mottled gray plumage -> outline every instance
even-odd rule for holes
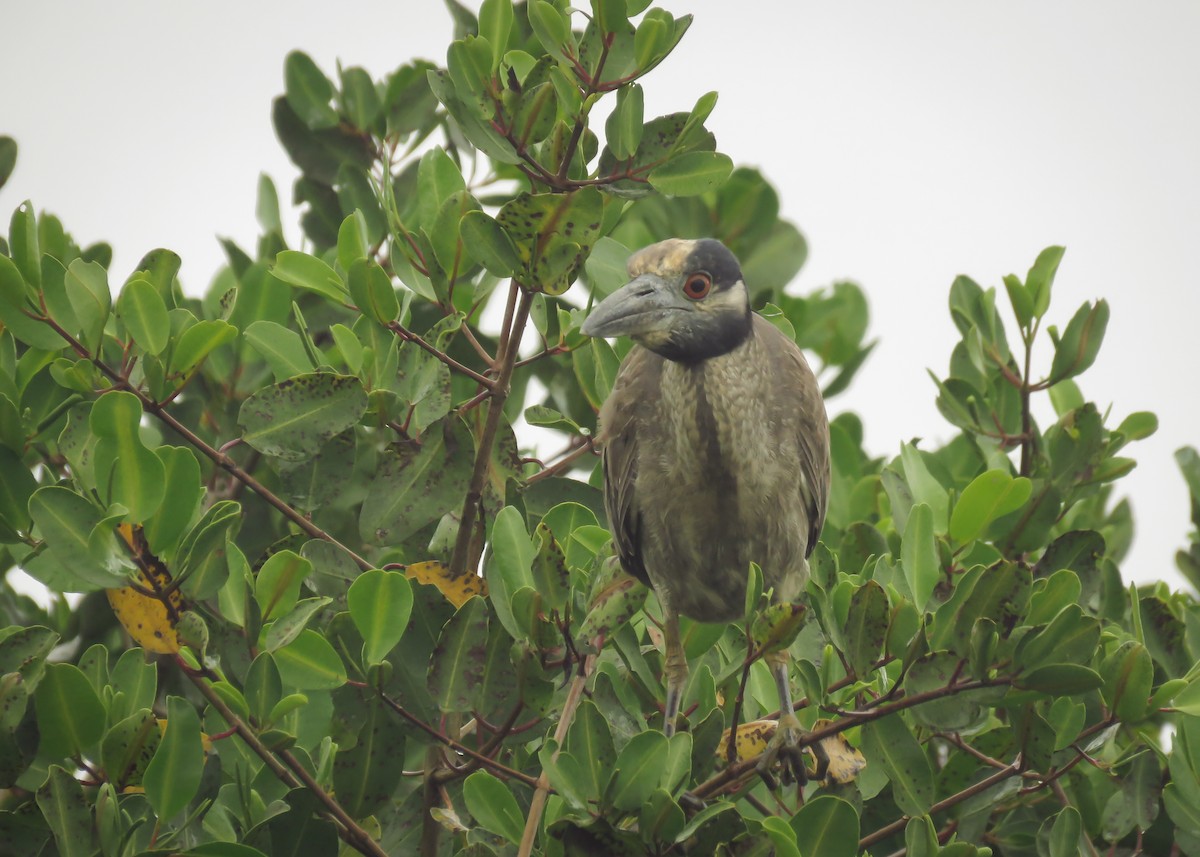
[[[807,576],[807,558],[821,531],[829,485],[828,427],[815,378],[796,345],[762,317],[754,315],[747,339],[726,354],[690,364],[669,360],[638,346],[625,359],[612,392],[601,413],[607,511],[621,561],[626,570],[654,586],[661,600],[689,618],[708,622],[729,621],[742,616],[747,569],[753,560],[762,568],[765,586],[774,587],[778,600],[792,600],[800,593]]]
[[[607,514],[620,560],[627,571],[653,585],[663,606],[667,647],[666,731],[672,732],[687,669],[678,637],[678,614],[702,621],[729,621],[743,615],[748,564],[757,562],[777,601],[795,600],[802,590],[808,574],[807,559],[823,526],[830,479],[828,422],[816,379],[795,343],[750,308],[738,260],[719,241],[672,239],[646,248],[629,258],[630,282],[594,308],[582,331],[591,336],[629,335],[637,344],[626,358],[600,416]],[[799,724],[791,712],[786,653],[771,658],[784,713],[772,756],[785,744],[791,749],[790,769],[799,775]]]

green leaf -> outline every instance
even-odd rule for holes
[[[637,83],[618,89],[616,105],[607,122],[605,127],[607,143],[617,160],[628,160],[635,155],[641,142],[644,126],[644,110],[642,89]]]
[[[932,512],[933,530],[937,533],[944,533],[948,524],[949,500],[947,490],[929,471],[921,452],[913,445],[906,443],[902,444],[901,461],[904,477],[912,494],[914,503],[923,503],[929,506]]]
[[[18,152],[18,145],[12,137],[5,135],[0,135],[0,188],[4,187],[14,170]]]
[[[1014,275],[1004,275],[1003,280],[1015,315],[1019,325],[1023,328],[1028,328],[1034,314],[1034,301],[1029,289]]]
[[[796,843],[802,855],[820,855],[824,857],[854,857],[858,852],[860,825],[858,814],[849,802],[831,795],[821,795],[806,803],[788,822],[796,834]]]
[[[1109,318],[1109,308],[1106,301],[1100,300],[1093,304],[1083,304],[1072,318],[1062,336],[1055,344],[1055,351],[1050,374],[1051,384],[1080,374],[1090,367],[1095,360],[1103,340]]]
[[[432,427],[426,431],[419,450],[409,445],[383,455],[362,505],[359,521],[360,534],[365,541],[386,544],[401,541],[461,506],[463,496],[468,486],[473,465],[472,438],[460,421],[452,417],[439,428]]]
[[[8,252],[25,282],[36,289],[41,287],[41,251],[38,238],[37,221],[32,202],[27,199],[14,210],[10,223]]]
[[[647,731],[635,735],[618,754],[605,795],[605,802],[620,810],[628,811],[640,808],[658,786],[662,772],[668,763],[669,745],[665,736],[660,731]]]
[[[1032,491],[1032,482],[1026,477],[1013,478],[1007,471],[995,469],[979,475],[964,489],[955,506],[950,520],[949,535],[957,542],[964,543],[977,538],[991,522],[1020,508],[1028,499]]]
[[[851,597],[849,611],[843,634],[846,644],[846,658],[857,677],[866,678],[879,655],[887,633],[890,613],[887,596],[882,586],[874,580],[869,580],[855,590]]]
[[[72,664],[52,663],[46,664],[44,673],[35,693],[38,726],[41,738],[39,754],[51,760],[67,757],[77,757],[88,751],[100,741],[105,729],[105,710],[96,692],[81,670]]]
[[[168,695],[166,730],[155,754],[146,769],[143,779],[146,795],[160,822],[165,822],[177,815],[188,805],[199,789],[205,758],[201,740],[200,722],[195,709],[185,698]]]
[[[715,152],[693,151],[679,155],[651,171],[648,176],[649,183],[661,193],[674,197],[696,196],[718,187],[728,179],[733,170],[733,161],[726,155]]]
[[[287,284],[323,295],[336,303],[345,303],[348,298],[348,291],[340,276],[328,265],[320,259],[304,252],[285,250],[278,254],[271,272],[276,278]]]
[[[154,515],[162,503],[166,487],[164,466],[158,456],[143,445],[139,434],[142,406],[137,397],[125,391],[109,391],[98,398],[93,405],[90,415],[90,428],[95,436],[111,443],[116,451],[113,465],[110,502],[121,504],[128,510],[126,520],[132,523],[141,524]]]
[[[419,161],[417,186],[418,194],[418,208],[421,225],[431,228],[438,212],[443,205],[453,194],[466,190],[466,185],[460,169],[451,157],[441,147],[434,147],[425,152]]]
[[[1036,668],[1022,675],[1016,683],[1018,687],[1038,691],[1053,696],[1069,696],[1087,692],[1101,687],[1105,680],[1094,670],[1079,664],[1057,663]]]
[[[480,705],[479,691],[484,681],[485,654],[487,646],[487,603],[476,595],[461,606],[442,630],[430,661],[430,675],[427,680],[433,698],[443,712],[468,712]]]
[[[386,272],[372,259],[363,258],[353,262],[348,267],[348,274],[350,295],[358,309],[369,317],[385,326],[395,321],[400,312],[400,307],[395,288]]]
[[[16,454],[7,448],[0,446],[0,541],[17,540],[17,533],[28,533],[32,522],[28,509],[29,499],[38,488],[38,484],[29,469]]]
[[[352,583],[347,593],[347,604],[353,621],[364,640],[364,658],[368,665],[381,662],[398,643],[407,627],[413,604],[413,595],[410,583],[402,573],[373,569],[362,574]]]
[[[1140,440],[1152,436],[1158,429],[1158,418],[1153,412],[1134,412],[1127,416],[1120,424],[1116,430],[1128,440]]]
[[[585,188],[568,194],[554,193],[537,194],[523,193],[507,203],[500,210],[497,221],[514,243],[522,263],[515,275],[523,284],[549,295],[560,295],[569,287],[592,246],[600,236],[604,205],[602,195],[594,188]]]
[[[291,610],[281,615],[271,623],[267,630],[263,646],[266,651],[273,652],[291,643],[305,628],[312,619],[334,599],[324,596],[298,600]]]
[[[83,343],[94,352],[98,350],[111,308],[111,297],[106,270],[97,263],[76,259],[68,266],[64,282],[69,301],[80,328]]]
[[[467,777],[463,784],[463,796],[469,812],[483,828],[506,839],[514,845],[521,841],[525,820],[510,787],[488,772],[480,770]]]
[[[941,573],[934,533],[933,514],[927,504],[921,503],[913,507],[905,528],[901,546],[901,560],[906,581],[918,610],[924,610],[939,580]]]
[[[347,677],[344,664],[329,642],[320,633],[306,628],[293,642],[273,653],[284,685],[299,690],[333,690],[345,684]]]
[[[1050,831],[1049,845],[1050,857],[1077,857],[1080,851],[1080,843],[1082,831],[1082,822],[1080,812],[1073,806],[1067,806],[1056,815]]]
[[[531,0],[527,6],[529,21],[533,32],[547,53],[564,63],[570,65],[570,61],[564,48],[569,44],[573,53],[574,45],[569,23],[565,15],[551,3],[544,0]]]
[[[273,321],[259,320],[250,324],[244,331],[244,340],[268,363],[277,382],[300,375],[313,372],[315,368],[299,334]]]
[[[382,106],[375,84],[368,72],[358,66],[340,70],[342,110],[354,127],[363,131],[369,131],[375,123]]]
[[[528,636],[528,630],[515,620],[512,608],[512,597],[520,590],[526,587],[533,589],[537,586],[532,571],[532,563],[535,556],[535,548],[528,534],[523,517],[516,508],[507,505],[496,515],[491,534],[492,557],[485,570],[491,600],[498,619],[508,632],[517,640]]]
[[[460,220],[459,229],[464,246],[469,247],[472,257],[477,259],[490,273],[498,277],[511,277],[521,264],[514,242],[496,220],[481,210],[473,209],[466,212]]]
[[[313,130],[335,127],[339,123],[338,115],[331,105],[333,85],[310,57],[301,51],[293,51],[286,56],[284,71],[287,102],[304,123]]]
[[[484,0],[480,7],[478,22],[480,35],[492,46],[492,71],[498,69],[506,52],[514,17],[513,0]]]
[[[90,554],[89,541],[93,530],[101,519],[101,513],[83,497],[67,488],[59,486],[46,486],[38,489],[29,499],[29,511],[35,527],[50,548],[42,557],[46,557],[70,577],[62,581],[68,587],[59,591],[83,591],[124,586],[127,581],[123,571],[112,570],[96,562]]]
[[[592,700],[584,699],[577,708],[575,718],[568,731],[565,749],[578,762],[582,769],[583,796],[588,799],[599,799],[611,775],[616,759],[616,754],[608,722],[598,707]]]
[[[355,210],[343,220],[338,230],[337,245],[337,255],[338,263],[347,273],[354,262],[368,257],[369,241],[366,220],[360,210]]]
[[[146,279],[136,277],[125,284],[117,301],[115,310],[117,316],[129,331],[136,344],[149,354],[159,355],[170,342],[170,324],[166,306],[156,288]]]
[[[532,575],[535,581],[535,589],[539,593],[543,607],[547,611],[563,609],[569,597],[570,578],[563,549],[543,520],[536,528],[535,537],[538,544],[536,553],[531,565]]]
[[[368,404],[367,395],[358,378],[326,372],[318,372],[293,377],[261,390],[242,403],[238,421],[243,430],[243,440],[261,452],[288,461],[302,461],[314,457],[327,440],[356,424],[365,412]]]
[[[200,364],[213,350],[235,339],[238,334],[238,329],[227,322],[219,320],[200,320],[186,330],[176,344],[171,354],[169,369],[169,375],[181,378],[189,377]]]
[[[404,769],[406,728],[402,720],[373,693],[364,701],[357,700],[366,713],[365,722],[357,728],[357,739],[353,746],[346,749],[339,749],[333,763],[333,783],[339,802],[356,818],[363,818],[378,812],[388,804],[401,780]]]
[[[161,734],[157,719],[149,709],[141,708],[115,724],[104,737],[101,753],[101,760],[107,775],[116,787],[122,790],[131,785],[140,785],[146,768],[161,742]]]
[[[862,725],[863,750],[870,764],[878,764],[886,773],[893,786],[893,797],[901,811],[911,816],[926,814],[933,802],[934,792],[933,775],[924,752],[900,717],[886,717]]]
[[[1032,303],[1032,315],[1040,319],[1049,307],[1051,296],[1051,289],[1058,267],[1065,252],[1065,248],[1060,246],[1051,246],[1041,251],[1026,277],[1025,287],[1030,295]]]
[[[257,189],[255,217],[263,231],[269,233],[273,232],[282,235],[282,224],[278,194],[275,185],[270,176],[265,173],[260,173]]]
[[[259,570],[255,580],[255,595],[264,621],[275,619],[291,611],[297,602],[302,583],[312,572],[312,562],[290,550],[280,550],[270,556]]]
[[[36,802],[53,834],[58,854],[62,857],[91,857],[95,853],[94,830],[91,807],[85,795],[82,784],[66,769],[58,765],[51,765],[47,779],[37,791]]]
[[[1106,702],[1119,719],[1126,722],[1137,722],[1146,716],[1154,670],[1151,656],[1143,644],[1130,640],[1124,643],[1105,660],[1101,673],[1105,678],[1102,694]]]

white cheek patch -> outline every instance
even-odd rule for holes
[[[730,287],[714,293],[704,300],[698,301],[696,305],[698,310],[711,313],[722,313],[729,312],[744,313],[748,300],[747,292],[743,281],[739,280]]]

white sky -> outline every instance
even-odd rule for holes
[[[739,2],[665,0],[672,13],[697,16],[677,52],[645,80],[647,116],[689,108],[700,94],[716,88],[722,97],[709,123],[723,152],[763,170],[779,189],[785,212],[810,240],[810,260],[791,289],[802,293],[844,277],[860,282],[872,303],[872,334],[883,339],[851,390],[831,404],[863,415],[870,452],[893,455],[903,439],[949,437],[924,369],[944,372],[956,335],[945,308],[948,287],[958,272],[995,286],[1006,272],[1023,274],[1044,245],[1066,244],[1050,315],[1062,327],[1083,300],[1107,297],[1113,310],[1098,364],[1081,379],[1084,391],[1120,418],[1133,410],[1153,410],[1162,421],[1158,435],[1131,448],[1141,465],[1122,484],[1133,499],[1139,535],[1123,571],[1135,580],[1178,580],[1172,556],[1186,541],[1189,505],[1171,455],[1180,445],[1200,443],[1193,328],[1200,313],[1194,254],[1200,240],[1200,4],[1179,0],[1142,4],[1095,0],[984,2]],[[82,244],[103,239],[114,244],[113,280],[120,282],[145,251],[162,245],[181,253],[187,290],[200,293],[223,260],[215,235],[253,244],[255,183],[260,170],[273,175],[286,201],[295,172],[273,136],[269,103],[282,89],[282,62],[289,49],[302,48],[330,74],[338,58],[380,76],[415,56],[443,62],[452,22],[439,2],[160,2],[123,0],[112,3],[8,3],[0,33],[0,129],[21,144],[17,172],[0,194],[2,221],[25,197],[59,216]]]

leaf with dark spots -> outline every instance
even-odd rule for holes
[[[600,233],[603,200],[599,192],[590,187],[567,194],[522,194],[502,207],[496,219],[515,245],[520,263],[515,275],[518,280],[531,288],[553,296],[564,293],[574,279]]]
[[[367,395],[358,378],[327,372],[317,372],[293,377],[261,390],[246,400],[240,409],[238,421],[243,430],[243,440],[262,453],[291,461],[304,461],[316,455],[326,441],[357,423],[367,408]]]
[[[358,729],[358,739],[354,746],[337,752],[333,766],[333,783],[339,801],[354,818],[362,818],[375,812],[389,801],[401,779],[404,759],[405,731],[399,718],[374,695],[360,694],[356,700],[361,710],[365,710],[365,720]]]
[[[480,597],[471,597],[451,618],[443,628],[431,656],[428,679],[430,690],[442,712],[466,712],[478,706],[479,691],[483,684],[485,663],[487,659],[488,615],[486,602]]]
[[[473,464],[473,440],[461,421],[452,417],[439,426],[432,426],[423,434],[421,447],[405,446],[398,451],[385,453],[365,498],[359,520],[360,533],[365,540],[383,545],[400,541],[460,506],[468,486]]]

